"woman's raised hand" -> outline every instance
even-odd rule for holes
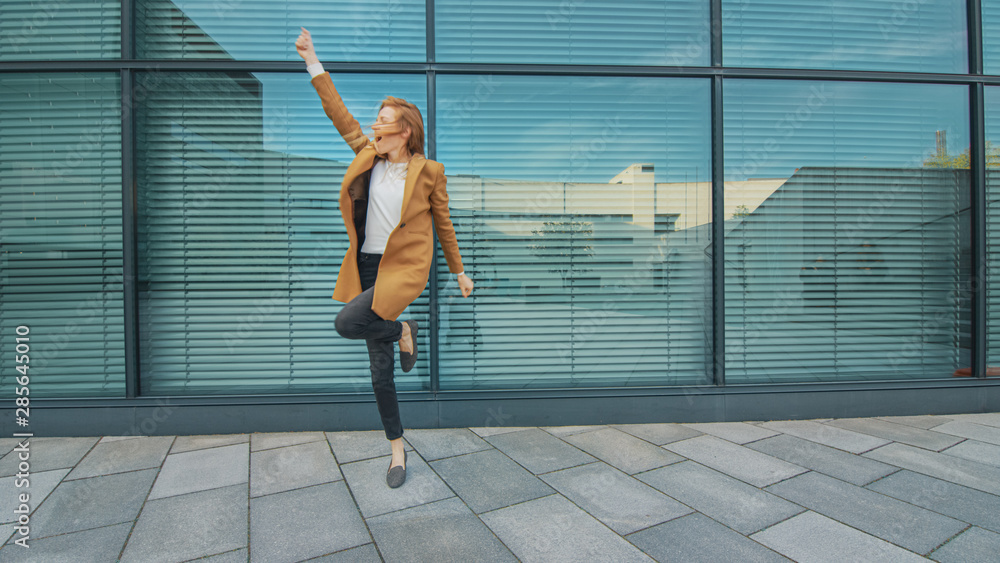
[[[298,53],[305,61],[307,65],[319,62],[318,58],[315,52],[310,32],[303,27],[299,27],[302,31],[295,42],[295,46]]]

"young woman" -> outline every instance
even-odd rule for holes
[[[393,378],[394,342],[399,342],[401,370],[409,372],[417,360],[417,321],[396,321],[404,309],[421,294],[429,278],[433,249],[432,225],[436,231],[451,273],[455,273],[463,297],[469,297],[475,284],[464,273],[456,236],[449,214],[444,166],[423,156],[424,126],[418,107],[391,95],[383,101],[373,128],[374,140],[368,138],[345,106],[330,77],[319,62],[308,31],[303,27],[295,47],[306,63],[326,113],[356,155],[346,172],[341,185],[339,202],[350,244],[340,269],[332,298],[346,303],[334,323],[341,337],[366,340],[370,358],[373,391],[392,454],[386,481],[394,489],[405,482],[405,454],[396,393]]]

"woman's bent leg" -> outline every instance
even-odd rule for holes
[[[371,310],[373,299],[374,287],[370,287],[344,305],[335,321],[335,328],[342,337],[350,339],[378,340],[392,343],[398,341],[402,335],[402,323],[398,321],[391,321],[383,319]]]

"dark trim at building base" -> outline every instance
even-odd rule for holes
[[[818,385],[810,390],[797,386],[740,386],[650,390],[646,393],[616,394],[594,390],[574,396],[569,392],[520,394],[512,392],[438,394],[436,400],[426,393],[399,395],[404,428],[507,427],[676,422],[713,422],[971,413],[1000,411],[1000,380],[970,380],[959,382],[906,382],[907,387],[891,383],[871,385]],[[1,435],[30,431],[36,436],[167,435],[224,434],[259,432],[374,430],[382,429],[373,398],[298,397],[283,401],[278,396],[240,402],[230,398],[168,398],[132,400],[108,399],[88,406],[86,400],[32,402],[31,429],[14,427],[12,409],[3,409]]]

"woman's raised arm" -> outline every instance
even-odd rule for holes
[[[344,139],[356,154],[370,142],[369,138],[365,136],[359,123],[347,109],[342,99],[333,84],[332,79],[328,72],[322,72],[312,77],[311,81],[320,97],[324,110]],[[302,27],[302,31],[295,43],[296,49],[307,65],[319,64],[319,60],[315,52],[310,32]]]

